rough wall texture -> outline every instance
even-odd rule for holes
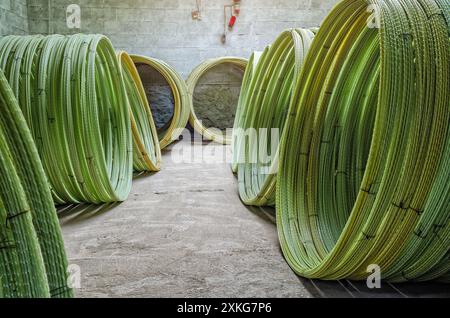
[[[208,58],[229,55],[248,57],[253,50],[261,50],[269,43],[285,28],[318,26],[337,0],[242,0],[241,11],[233,31],[227,33],[227,40],[225,44],[221,44],[224,20],[224,5],[233,2],[229,0],[202,0],[201,21],[192,20],[191,11],[196,8],[196,0],[50,0],[51,5],[50,16],[48,0],[28,0],[29,33],[54,33],[69,34],[81,31],[87,33],[103,33],[110,37],[115,47],[134,53],[148,55],[162,59],[173,65],[185,78],[198,63]],[[81,30],[68,29],[66,22],[66,9],[69,4],[78,4],[81,8]],[[49,27],[49,17],[51,22]]]
[[[23,35],[28,33],[27,6],[27,0],[0,0],[0,36],[8,35],[13,34]]]
[[[170,124],[174,113],[174,97],[171,89],[168,83],[160,73],[159,73],[153,68],[145,64],[138,64],[137,69],[139,73],[149,102],[156,127],[160,138],[163,136]]]
[[[193,102],[196,115],[202,122],[205,128],[214,127],[222,130],[233,127],[235,114],[239,96],[244,70],[234,65],[228,63],[224,63],[216,66],[205,73],[199,80],[194,90]]]

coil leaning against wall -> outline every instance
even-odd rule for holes
[[[379,265],[383,278],[394,282],[431,280],[448,275],[450,268],[448,257],[450,242],[450,182],[450,91],[449,0],[372,0],[342,0],[332,11],[324,21],[310,48],[294,92],[295,102],[291,104],[280,151],[280,163],[277,180],[277,226],[282,249],[287,261],[297,274],[311,278],[330,279],[366,279],[369,264]],[[373,27],[369,4],[379,20],[379,27]]]
[[[59,204],[84,202],[95,203],[122,201],[126,199],[131,189],[132,173],[132,140],[129,114],[124,86],[119,73],[119,66],[115,53],[109,40],[102,35],[79,35],[67,36],[54,35],[50,36],[10,36],[0,39],[0,67],[4,70],[32,133],[45,171],[50,183],[55,202]]]

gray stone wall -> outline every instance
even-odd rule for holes
[[[234,30],[228,33],[226,44],[221,44],[221,36],[223,32],[224,12],[223,4],[230,4],[232,0],[202,0],[202,21],[192,20],[191,12],[196,6],[196,0],[49,0],[28,0],[28,17],[30,33],[54,33],[69,34],[78,32],[107,34],[117,49],[124,49],[132,53],[148,55],[162,59],[173,65],[185,78],[197,64],[208,58],[228,55],[248,57],[253,50],[261,50],[269,43],[284,29],[292,27],[311,27],[318,26],[337,0],[242,0],[241,13],[237,20]],[[81,8],[81,30],[68,29],[66,22],[66,9],[69,4],[78,4]],[[21,0],[23,4],[27,0]]]
[[[239,96],[244,70],[236,66],[229,63],[223,63],[210,69],[200,77],[194,90],[193,102],[196,115],[202,122],[203,126],[208,128],[212,127],[224,130],[228,128],[233,127],[235,114]]]
[[[27,6],[27,0],[0,0],[0,36],[15,34],[21,35],[28,34]]]
[[[144,64],[138,64],[137,68],[151,108],[155,124],[160,138],[164,136],[165,132],[171,123],[174,111],[174,97],[171,89],[168,83],[160,73],[148,65]]]

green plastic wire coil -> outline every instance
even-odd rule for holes
[[[263,51],[255,68],[253,64],[255,59],[253,55],[244,76],[233,132],[233,141],[232,145],[233,153],[233,170],[237,173],[241,200],[248,205],[275,205],[276,173],[278,162],[278,138],[283,138],[284,124],[287,117],[287,112],[291,99],[293,88],[303,64],[304,57],[314,37],[314,33],[306,29],[291,29],[282,32],[274,42]]]
[[[133,152],[132,145],[131,125],[124,85],[121,78],[119,65],[110,41],[102,35],[79,35],[69,36],[10,36],[0,39],[0,63],[19,103],[34,138],[46,174],[50,182],[54,200],[58,204],[83,202],[96,203],[122,201],[126,199],[131,189]]]
[[[224,64],[231,64],[243,70],[244,72],[247,64],[247,60],[239,57],[221,57],[207,60],[195,67],[188,77],[186,81],[189,98],[190,112],[189,123],[194,129],[206,139],[222,144],[230,144],[231,142],[232,136],[227,136],[222,132],[218,132],[217,129],[213,129],[205,127],[196,115],[194,107],[194,92],[200,78],[210,70],[219,65]]]
[[[0,68],[0,274],[0,297],[72,297],[72,291],[67,284],[67,260],[56,212],[48,184],[38,153],[23,115],[2,70]]]
[[[146,171],[159,171],[161,164],[161,152],[157,133],[148,101],[138,72],[130,56],[125,51],[119,51],[117,54],[123,80],[127,94],[130,111],[131,123],[133,138],[133,151],[134,149],[133,162],[134,170],[139,172]]]
[[[265,52],[270,48],[267,46],[264,51],[261,52],[257,51],[253,52],[250,57],[247,64],[242,81],[241,88],[235,115],[235,121],[233,126],[237,128],[242,127],[243,123],[246,118],[245,113],[250,109],[245,107],[245,102],[248,96],[250,83],[252,82],[253,75],[257,68],[260,57],[268,53]],[[236,149],[235,151],[237,134],[233,134],[233,137],[231,141],[232,155],[232,162],[231,166],[233,173],[237,173],[238,152]]]
[[[331,279],[366,279],[368,266],[374,264],[380,267],[382,277],[390,281],[429,280],[449,275],[450,221],[450,75],[449,14],[450,2],[446,0],[343,0],[334,7],[321,26],[310,48],[294,92],[289,114],[280,148],[280,158],[277,182],[277,226],[282,249],[288,263],[297,274],[310,278]]]
[[[178,139],[178,138],[182,133],[188,121],[190,112],[189,103],[189,96],[188,98],[186,83],[176,71],[168,64],[161,60],[149,57],[137,55],[130,55],[135,65],[144,64],[152,68],[162,75],[171,88],[174,99],[174,110],[173,117],[167,129],[162,134],[159,139],[160,141],[160,148],[163,149]]]

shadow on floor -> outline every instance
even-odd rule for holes
[[[153,175],[159,172],[150,172],[144,171],[142,172],[134,172],[133,175],[133,180],[136,180],[152,176]]]
[[[275,225],[276,223],[275,208],[266,206],[261,207],[253,206],[245,206],[250,212]]]
[[[301,283],[314,297],[331,298],[450,298],[450,292],[448,284],[436,282],[426,282],[396,283],[382,282],[380,289],[369,289],[364,281],[353,281],[347,280],[333,281],[315,280],[299,277]]]
[[[450,298],[450,285],[438,282],[420,282],[396,283],[382,282],[380,289],[372,289],[368,288],[365,281],[358,281],[342,280],[336,281],[314,280],[305,278],[298,276],[301,283],[311,294],[313,297],[328,298]],[[265,207],[245,206],[252,213],[259,216],[264,219],[276,225],[276,211],[274,207]],[[280,247],[280,254],[282,252]]]
[[[95,216],[98,216],[109,211],[120,204],[122,202],[114,202],[112,203],[107,203],[98,205],[85,203],[61,205],[56,207],[59,220],[60,220],[61,225],[70,224],[77,222],[84,221]],[[157,172],[133,172],[133,180],[149,177],[155,174]]]
[[[109,203],[98,205],[82,203],[80,204],[74,204],[57,206],[57,212],[61,225],[65,225],[70,224],[81,222],[86,220],[103,214],[109,211],[120,204],[120,202],[116,202],[114,203]]]

